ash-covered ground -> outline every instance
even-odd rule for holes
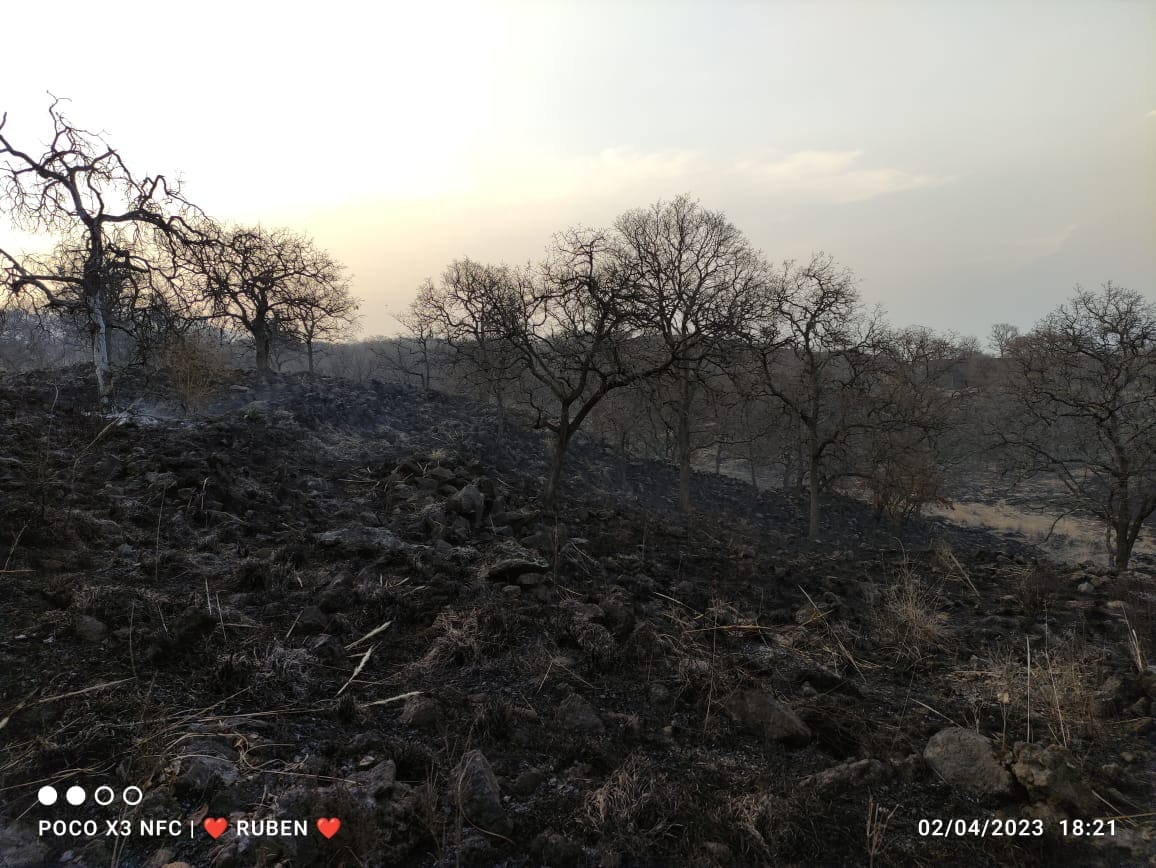
[[[118,416],[94,413],[94,386],[81,370],[7,377],[0,385],[0,863],[7,866],[646,865],[1150,865],[1156,851],[1154,709],[1156,673],[1149,665],[1154,562],[1142,555],[1129,574],[1049,561],[1020,543],[939,521],[878,528],[866,506],[847,500],[829,505],[823,544],[807,544],[801,504],[724,477],[696,475],[692,518],[675,512],[676,470],[623,456],[591,440],[575,444],[562,505],[547,512],[535,500],[545,468],[545,436],[466,399],[388,385],[234,373],[203,412],[186,417],[163,382],[122,381]],[[39,788],[141,788],[141,805],[40,805]],[[242,820],[306,820],[307,836],[238,835]],[[40,820],[99,819],[96,836],[40,834]],[[140,819],[191,820],[193,835],[143,836]],[[105,820],[130,821],[130,836],[106,835]],[[319,818],[341,820],[331,839],[316,830]],[[213,839],[202,823],[224,818],[227,830]]]

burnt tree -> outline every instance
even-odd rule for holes
[[[1115,570],[1125,570],[1145,522],[1156,510],[1156,307],[1139,293],[1107,283],[1099,294],[1082,290],[1010,346],[1005,415],[999,430],[993,433],[1012,458],[1020,478],[1046,473],[1059,481],[1076,503],[1100,519],[1105,526],[1106,542]]]
[[[205,301],[214,319],[224,324],[232,324],[250,335],[254,343],[256,369],[262,372],[270,371],[274,339],[295,336],[304,311],[322,319],[348,317],[356,305],[345,290],[341,266],[304,236],[283,228],[268,230],[258,227],[214,227],[211,231],[212,243],[196,249],[193,266],[203,280]],[[340,304],[324,301],[328,291]]]
[[[691,510],[690,483],[692,448],[692,410],[706,364],[722,341],[742,333],[757,314],[756,305],[766,278],[765,261],[723,213],[707,210],[684,194],[671,201],[626,212],[614,223],[622,270],[633,287],[638,322],[649,331],[658,335],[676,360],[673,370],[676,377],[676,456],[680,471],[679,500],[683,512]]]
[[[6,135],[7,113],[0,117],[0,208],[7,212],[15,226],[29,232],[62,235],[76,255],[70,268],[56,268],[41,258],[16,255],[0,248],[4,282],[10,292],[20,294],[28,289],[39,294],[50,307],[78,309],[88,327],[99,402],[106,407],[112,404],[113,378],[109,355],[108,299],[116,294],[116,283],[145,277],[158,269],[175,269],[177,249],[200,239],[186,218],[199,213],[182,195],[180,184],[160,175],[138,177],[100,136],[75,126],[62,115],[59,98],[48,107],[53,129],[48,146],[39,155],[17,148]]]

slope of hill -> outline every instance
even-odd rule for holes
[[[697,475],[693,518],[674,514],[675,469],[623,457],[589,440],[575,446],[563,506],[547,513],[534,499],[544,466],[541,435],[464,399],[398,387],[232,373],[201,416],[184,418],[165,383],[122,385],[127,411],[112,419],[91,414],[91,383],[77,371],[0,382],[0,672],[0,862],[6,865],[413,865],[1150,864],[1156,831],[1151,805],[1156,671],[1142,658],[1153,620],[1151,574],[1051,563],[1021,545],[937,521],[879,530],[859,503],[833,503],[824,544],[808,545],[798,505],[725,478]],[[109,807],[40,804],[41,786],[116,792]],[[40,820],[99,819],[99,835],[40,834]],[[261,820],[304,820],[308,834],[259,835]],[[141,820],[180,819],[180,836],[142,835]],[[130,836],[106,835],[105,820],[129,821]],[[140,787],[141,805],[120,802],[126,786]],[[341,820],[329,839],[316,823]]]

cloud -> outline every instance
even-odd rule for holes
[[[595,195],[626,196],[656,189],[680,191],[693,179],[696,183],[710,168],[697,153],[687,150],[641,151],[629,147],[615,146],[591,153],[565,157],[527,153],[507,153],[486,163],[483,169],[474,174],[480,180],[472,191],[478,197],[522,201],[558,200]]]
[[[1078,228],[1074,223],[1065,226],[1051,229],[1033,237],[1023,238],[1013,242],[1013,248],[1022,256],[1026,256],[1030,261],[1054,255],[1059,251]]]
[[[835,151],[809,150],[796,152],[778,161],[739,161],[734,168],[734,173],[747,178],[776,193],[797,195],[842,204],[862,201],[899,192],[937,187],[954,181],[951,177],[917,174],[894,168],[856,168],[863,151]]]
[[[1151,110],[1153,111],[1148,112],[1146,116],[1152,118],[1156,118],[1156,110]]]

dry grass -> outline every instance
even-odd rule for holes
[[[955,555],[949,543],[942,540],[935,544],[935,555],[940,565],[945,571],[948,580],[958,581],[966,585],[974,596],[979,599],[980,595],[968,572]]]
[[[623,842],[638,853],[652,849],[651,844],[664,836],[672,829],[677,806],[672,797],[676,790],[646,758],[638,754],[632,754],[603,784],[586,796],[579,817],[580,823],[601,836]]]
[[[1057,519],[1057,514],[1044,514],[1010,504],[1004,499],[993,503],[970,501],[954,503],[953,507],[930,507],[928,512],[945,518],[954,523],[970,527],[980,527],[1003,533],[1021,534],[1028,542],[1038,545],[1060,560],[1073,563],[1088,561],[1107,563],[1103,525],[1091,519],[1069,516]],[[1156,554],[1156,538],[1149,532],[1138,538],[1134,552]]]
[[[873,867],[885,848],[887,827],[890,821],[896,812],[898,807],[887,809],[875,803],[873,797],[869,797],[867,806],[866,831],[868,862],[869,868]]]
[[[1094,689],[1105,677],[1103,651],[1087,646],[1078,636],[1066,635],[1061,637],[1049,636],[1041,643],[1031,643],[1030,650],[1026,643],[1010,646],[998,657],[977,668],[956,673],[952,677],[961,693],[970,694],[975,706],[997,707],[1003,722],[1001,736],[1005,746],[1021,740],[1035,741],[1045,737],[1066,747],[1073,736],[1093,737],[1102,727],[1101,699]]]
[[[893,648],[898,658],[918,662],[930,653],[950,648],[955,638],[949,626],[946,613],[942,611],[943,600],[940,589],[931,587],[917,575],[905,558],[900,570],[897,582],[885,590],[873,618],[876,633],[881,642]]]
[[[222,349],[192,335],[175,339],[168,344],[163,354],[164,364],[171,379],[171,384],[183,410],[190,415],[204,410],[216,394],[229,367],[227,358]]]
[[[479,613],[475,608],[463,612],[447,611],[440,613],[435,620],[431,628],[436,637],[429,649],[420,661],[421,665],[432,667],[449,663],[462,663],[475,662],[481,659],[483,644]]]

